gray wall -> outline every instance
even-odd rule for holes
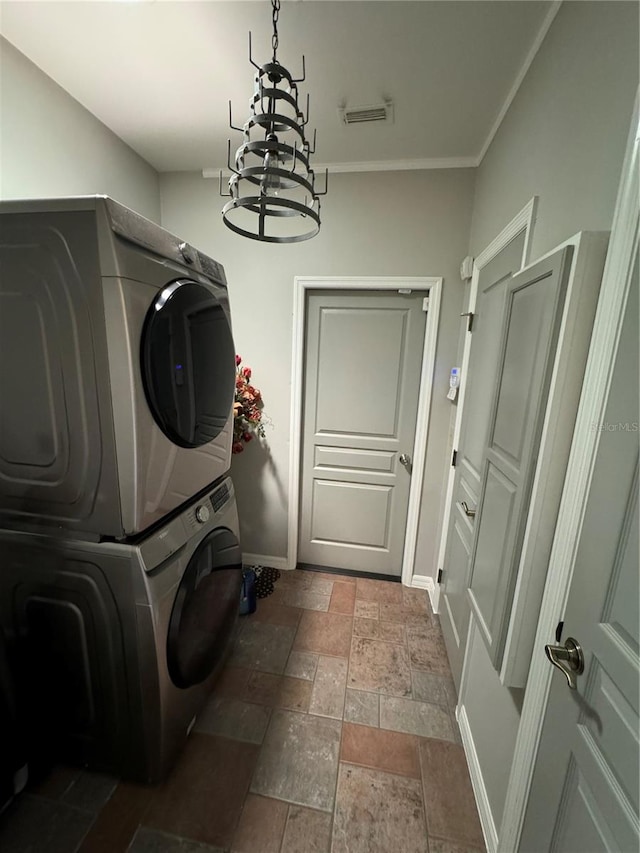
[[[293,282],[296,275],[340,276],[429,275],[444,277],[433,407],[431,416],[416,569],[419,574],[434,575],[440,528],[442,486],[449,461],[447,448],[452,407],[446,397],[449,370],[454,363],[463,290],[458,271],[460,262],[467,251],[474,180],[474,170],[360,173],[331,176],[329,194],[323,200],[321,234],[304,244],[280,246],[257,243],[235,235],[222,224],[217,182],[189,172],[161,175],[162,224],[219,259],[225,266],[229,283],[237,351],[254,371],[253,380],[263,393],[272,428],[267,428],[268,451],[254,443],[234,459],[232,471],[238,494],[244,551],[256,554],[285,557],[287,552],[287,524],[290,426]]]
[[[534,194],[539,196],[538,216],[533,232],[532,259],[542,255],[579,230],[609,230],[638,77],[638,4],[631,2],[564,2],[478,171],[472,223],[471,253],[477,256]]]
[[[155,221],[159,221],[160,211],[158,176],[154,169],[103,124],[9,43],[0,37],[0,198],[31,198],[97,194],[107,194]]]
[[[538,216],[533,228],[532,261],[580,230],[610,230],[638,78],[638,6],[634,3],[567,2],[562,6],[488,152],[478,170],[472,222],[471,253],[477,256],[534,194],[539,196]],[[470,649],[467,682],[460,697],[466,711],[484,782],[488,803],[498,830],[503,814],[507,782],[520,719],[522,691],[503,688],[477,631]]]

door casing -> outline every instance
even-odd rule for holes
[[[521,233],[525,231],[525,239],[521,267],[525,266],[529,259],[533,225],[535,221],[538,197],[534,196],[481,253],[474,260],[468,303],[466,311],[471,313],[475,311],[480,273],[489,263]],[[461,368],[461,377],[452,444],[453,449],[457,449],[460,441],[465,395],[471,348],[471,333],[466,332]],[[444,503],[444,512],[437,564],[439,568],[443,567],[447,543],[455,478],[455,467],[450,468]],[[438,614],[441,589],[436,585],[431,600],[434,612]]]
[[[413,469],[410,489],[402,566],[401,580],[404,585],[412,585],[426,452],[431,402],[442,285],[442,277],[296,277],[294,282],[292,370],[292,388],[288,530],[288,545],[287,568],[294,569],[297,563],[299,529],[301,458],[301,429],[305,335],[306,291],[311,290],[344,290],[381,291],[416,290],[427,291],[429,300],[422,358],[415,438],[413,450]]]

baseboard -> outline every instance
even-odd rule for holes
[[[411,587],[427,590],[429,597],[431,606],[434,613],[437,613],[436,586],[434,579],[430,576],[418,575],[413,575],[411,583]]]
[[[456,713],[463,745],[480,820],[484,836],[487,853],[496,853],[498,846],[498,837],[489,801],[472,735],[464,706],[457,705]]]
[[[256,554],[243,553],[243,564],[247,566],[254,566],[259,565],[278,569],[279,570],[288,570],[288,561],[286,557],[280,557]]]

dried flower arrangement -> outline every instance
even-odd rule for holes
[[[265,434],[263,420],[263,402],[261,392],[250,384],[252,372],[250,367],[242,366],[242,358],[236,354],[236,375],[234,409],[234,424],[232,454],[242,453],[245,444],[249,442],[256,436],[264,438]]]

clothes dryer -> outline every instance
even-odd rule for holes
[[[225,274],[221,265],[158,226],[105,196],[0,203],[0,526],[15,528],[61,528],[80,538],[126,538],[142,532],[229,471],[231,457],[235,358]]]
[[[30,759],[50,755],[52,760],[79,764],[142,782],[157,782],[167,775],[210,693],[232,639],[239,610],[242,570],[236,505],[232,481],[227,477],[213,490],[203,493],[180,513],[135,543],[89,542],[18,531],[0,531],[0,629],[6,637]]]

